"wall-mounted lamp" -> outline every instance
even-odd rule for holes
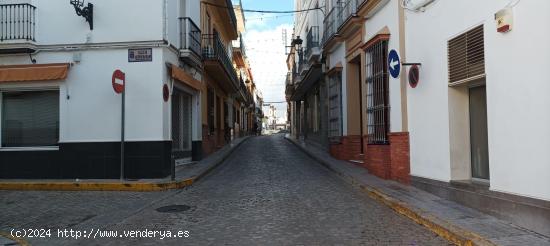
[[[84,0],[70,0],[70,4],[74,6],[77,15],[80,16],[84,17],[89,24],[90,28],[90,30],[93,30],[93,5],[92,3],[88,3],[86,7],[84,7]]]

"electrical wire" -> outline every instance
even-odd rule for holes
[[[259,13],[272,13],[279,14],[298,13],[311,11],[320,10],[322,11],[323,6],[320,7],[312,8],[308,9],[296,10],[280,11],[274,10],[260,10],[244,9],[240,9],[244,12]],[[229,7],[224,5],[213,4],[215,3],[202,2],[203,4],[221,8],[232,9],[233,7],[234,6]]]
[[[258,17],[250,18],[246,18],[246,21],[255,20],[271,19],[273,18],[278,19],[276,18],[281,18],[294,16],[294,14],[290,14],[288,15],[282,15],[270,16]]]

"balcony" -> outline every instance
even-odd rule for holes
[[[239,91],[239,81],[235,70],[224,45],[221,41],[218,35],[212,34],[202,34],[202,55],[204,62],[204,67],[206,72],[212,75],[213,79],[217,81],[222,89],[230,93]]]
[[[337,18],[341,20],[341,24],[338,28],[338,34],[344,38],[347,38],[352,35],[357,33],[358,29],[362,26],[362,18],[357,14],[359,6],[361,6],[367,0],[348,0],[344,2],[341,2],[341,6],[340,11]]]
[[[323,47],[326,49],[331,44],[334,39],[338,37],[338,33],[337,32],[340,25],[342,21],[337,17],[341,16],[339,14],[341,8],[340,3],[339,1],[336,6],[332,8],[326,16],[323,22],[324,26],[323,41],[322,39]]]
[[[199,27],[195,24],[191,18],[187,17],[179,17],[180,23],[180,57],[185,60],[188,60],[198,65],[202,64],[201,59],[201,31]]]
[[[236,13],[235,12],[232,1],[230,0],[226,0],[227,10],[228,8],[230,20],[233,27],[236,32],[238,32],[237,23]]]
[[[36,13],[36,7],[30,4],[0,4],[0,54],[31,53],[36,50],[35,39]]]
[[[233,48],[233,56],[236,62],[237,66],[242,67],[246,66],[245,61],[246,53],[245,46],[243,40],[242,35],[239,35],[239,39],[232,42]]]
[[[320,53],[321,53],[319,45],[320,44],[319,39],[319,27],[317,26],[311,26],[309,30],[307,36],[305,57],[306,57],[308,62],[313,62],[320,57]]]

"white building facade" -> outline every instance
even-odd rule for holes
[[[420,80],[416,87],[408,89],[408,116],[410,131],[410,166],[414,184],[439,193],[457,197],[463,203],[506,218],[546,235],[550,235],[550,151],[550,129],[549,98],[546,93],[550,90],[547,76],[542,75],[550,63],[550,31],[543,26],[550,21],[550,3],[542,0],[524,1],[497,0],[493,1],[473,1],[436,1],[418,10],[406,10],[406,55],[408,61],[421,63]],[[458,187],[476,187],[476,195],[460,194],[449,190]],[[450,184],[451,189],[442,189],[446,184]]]
[[[200,23],[199,1],[137,0],[94,0],[77,7],[85,12],[93,7],[93,13],[88,13],[88,19],[78,16],[74,6],[63,0],[11,0],[0,3],[0,101],[1,115],[0,178],[120,178],[121,105],[123,98],[112,89],[112,74],[117,69],[125,72],[125,153],[125,178],[157,178],[169,175],[173,158],[178,159],[200,158],[201,134],[200,90],[201,86],[200,30],[195,23]]]

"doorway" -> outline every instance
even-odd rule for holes
[[[489,165],[488,142],[487,108],[486,91],[486,85],[469,88],[469,101],[470,123],[470,134],[471,156],[471,174],[473,179],[489,180]]]
[[[174,90],[172,97],[172,151],[176,162],[190,160],[192,155],[192,116],[192,97],[191,95],[179,90]]]

